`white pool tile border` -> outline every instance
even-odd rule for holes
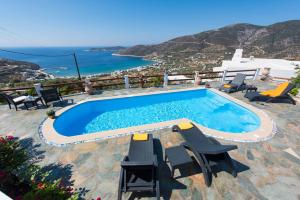
[[[240,134],[220,131],[208,128],[191,121],[191,120],[183,118],[184,119],[173,120],[151,124],[125,128],[94,133],[80,135],[74,136],[65,136],[61,135],[55,130],[53,126],[54,120],[47,118],[43,120],[39,127],[38,131],[41,138],[47,143],[51,145],[60,146],[64,146],[70,144],[77,144],[81,143],[107,139],[118,137],[126,136],[138,132],[149,132],[166,128],[170,128],[174,125],[184,121],[190,121],[193,123],[203,131],[203,133],[209,136],[221,139],[226,140],[238,142],[258,142],[267,140],[271,138],[276,134],[277,130],[275,123],[271,119],[266,113],[259,109],[233,97],[225,93],[219,91],[215,89],[208,89],[213,92],[231,101],[236,103],[241,106],[246,108],[253,112],[260,118],[261,122],[260,127],[254,131]],[[173,89],[165,91],[161,91],[142,93],[127,95],[114,96],[97,98],[89,99],[81,101],[73,105],[60,109],[56,114],[58,116],[67,110],[72,108],[77,105],[85,102],[130,97],[150,95],[194,90],[205,89],[202,87],[193,87],[195,88],[181,89]]]

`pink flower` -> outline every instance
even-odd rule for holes
[[[98,196],[96,200],[101,200],[100,196],[99,198]]]
[[[2,137],[0,137],[0,143],[5,144],[6,144],[6,140]]]
[[[46,186],[42,183],[40,183],[36,186],[38,186],[38,189],[44,189],[45,187]]]
[[[12,136],[6,136],[7,140],[10,141],[14,139],[14,137]]]

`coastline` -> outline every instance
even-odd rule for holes
[[[156,61],[150,60],[154,62],[151,64],[140,66],[139,66],[132,68],[121,70],[116,70],[111,72],[103,73],[88,74],[88,75],[81,74],[82,76],[82,78],[87,77],[107,76],[114,76],[122,74],[128,72],[126,73],[137,71],[146,70],[148,68],[159,68],[158,62]],[[53,74],[54,78],[63,78],[61,79],[68,78],[72,78],[77,77],[76,75],[72,76],[54,76]]]
[[[112,53],[113,56],[117,56],[126,57],[131,57],[142,58],[146,60],[148,60],[143,57],[145,56],[140,56],[127,54],[122,55],[124,54]]]
[[[129,55],[124,55],[116,53],[112,53],[113,56],[130,57],[142,58],[144,60],[153,62],[150,64],[138,66],[132,68],[120,70],[114,70],[116,71],[98,73],[85,75],[86,74],[81,74],[82,77],[89,77],[106,76],[114,76],[128,72],[145,70],[148,68],[159,68],[160,66],[160,62],[157,60],[147,59],[143,56]],[[53,74],[54,78],[72,78],[77,77],[76,75],[72,76],[54,76]]]

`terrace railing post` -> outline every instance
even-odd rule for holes
[[[253,78],[253,80],[256,80],[259,74],[260,70],[260,68],[257,68],[255,74]]]
[[[129,79],[128,75],[125,75],[124,78],[125,85],[125,89],[129,89]]]
[[[200,85],[201,83],[201,79],[199,79],[199,71],[195,71],[194,80],[194,86]]]
[[[167,87],[168,85],[168,75],[166,71],[164,74],[164,80],[163,87]]]
[[[224,83],[226,78],[227,70],[225,70],[224,69],[222,78],[221,82]]]

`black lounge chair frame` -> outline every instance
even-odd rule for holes
[[[62,102],[63,100],[63,99],[57,88],[53,88],[49,89],[46,89],[40,90],[41,95],[44,102],[47,107],[49,102],[58,101]]]
[[[2,93],[1,91],[0,96],[1,97],[6,101],[9,106],[9,109],[11,109],[11,105],[15,105],[14,106],[17,112],[18,108],[17,106],[24,103],[24,100],[19,101],[15,102],[13,99],[21,96],[19,95],[14,95],[18,93],[12,93],[9,95],[5,93]]]
[[[193,152],[197,161],[201,168],[205,181],[205,182],[208,187],[211,185],[211,181],[212,175],[217,176],[216,172],[213,171],[212,167],[219,164],[219,162],[223,162],[227,164],[231,174],[235,177],[238,176],[231,158],[228,153],[229,151],[237,149],[237,145],[221,145],[215,140],[211,138],[207,137],[194,125],[194,127],[190,129],[186,130],[181,130],[176,124],[173,128],[173,132],[179,132],[186,141],[182,145],[187,149]]]
[[[122,200],[122,193],[131,192],[141,192],[148,191],[156,193],[156,198],[160,200],[160,194],[158,174],[158,163],[156,154],[154,153],[153,138],[152,134],[148,134],[148,141],[134,141],[132,136],[131,138],[128,156],[126,156],[121,163],[121,169],[119,182],[118,195],[118,200]]]
[[[233,80],[229,81],[227,84],[231,86],[230,88],[226,88],[225,89],[224,84],[218,89],[221,91],[223,91],[229,93],[238,91],[243,90],[245,89],[246,85],[244,81],[245,81],[246,77],[246,75],[241,73],[237,73]]]
[[[296,105],[296,102],[288,93],[296,86],[290,83],[289,84],[285,90],[278,96],[274,97],[267,96],[265,95],[261,95],[260,92],[252,92],[246,93],[244,97],[248,98],[250,102],[251,101],[263,101],[267,103],[276,101],[277,100],[288,100],[290,104]]]

